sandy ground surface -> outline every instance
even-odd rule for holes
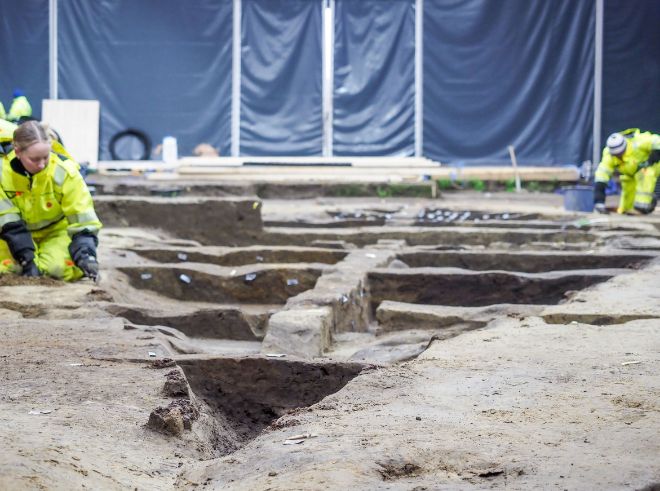
[[[548,325],[539,317],[497,320],[487,328],[433,344],[425,353],[412,362],[367,373],[314,406],[289,416],[291,427],[264,434],[239,451],[210,465],[202,464],[179,481],[182,488],[207,481],[215,489],[639,489],[660,481],[660,380],[657,369],[660,358],[660,322],[657,318],[606,326],[584,324]],[[580,305],[598,304],[604,311],[629,310],[625,304],[629,295],[619,295],[619,288],[647,284],[646,302],[654,302],[656,315],[660,315],[658,264],[650,270],[620,284],[603,284],[581,297]],[[282,444],[293,434],[316,434],[299,445]]]
[[[114,318],[103,309],[111,301],[158,305],[164,299],[128,288],[125,278],[108,271],[101,285],[84,282],[69,286],[50,281],[4,280],[0,283],[0,413],[0,489],[430,489],[655,489],[660,483],[660,268],[659,261],[579,293],[565,304],[549,307],[539,316],[502,317],[481,329],[433,343],[417,360],[368,370],[337,392],[310,407],[292,411],[235,452],[223,456],[216,442],[224,436],[206,413],[179,436],[164,435],[145,427],[151,411],[174,400],[163,392],[166,374],[177,367],[153,368],[153,361],[173,354],[165,333]],[[146,232],[107,230],[100,263],[108,267],[139,260],[121,250],[138,242],[166,243],[168,238]],[[348,205],[346,200],[319,200],[308,203],[277,201],[264,205],[264,219],[299,218],[302,209],[308,218],[325,216],[325,209]],[[481,209],[531,210],[563,215],[558,196],[512,200],[509,196],[484,199]],[[421,200],[371,200],[367,205],[415,207]],[[473,197],[456,195],[441,205],[469,208],[476,204]],[[656,216],[613,218],[632,221],[654,231],[659,222]],[[585,323],[584,312],[608,314],[608,324]],[[284,445],[288,437],[309,434],[300,444]]]
[[[208,467],[189,473],[179,482],[184,489],[193,483],[207,482],[215,489],[636,489],[658,481],[659,387],[655,367],[658,361],[658,323],[638,321],[630,325],[605,328],[580,325],[549,328],[541,322],[530,320],[525,327],[505,321],[485,332],[471,333],[431,347],[419,360],[359,377],[339,392],[308,410],[291,416],[295,423],[291,427],[261,436],[246,447]],[[289,436],[304,433],[318,435],[295,447],[282,445]]]
[[[149,413],[158,406],[166,406],[170,401],[163,393],[164,375],[173,368],[153,369],[149,351],[163,356],[164,348],[152,334],[136,329],[126,330],[123,320],[92,317],[93,308],[73,307],[88,320],[19,319],[0,309],[2,345],[0,349],[0,445],[2,449],[0,468],[0,489],[162,489],[172,485],[182,465],[215,455],[205,435],[189,432],[180,439],[169,438],[145,428]],[[25,287],[25,293],[48,297],[48,301],[58,301],[67,287],[34,287]]]

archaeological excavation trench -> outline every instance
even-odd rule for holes
[[[159,331],[167,350],[183,372],[193,395],[220,421],[228,436],[219,447],[231,451],[295,408],[306,407],[341,389],[364,370],[415,358],[431,344],[473,329],[487,329],[490,323],[507,316],[542,316],[545,308],[562,305],[578,293],[643,266],[660,254],[656,230],[613,227],[581,217],[557,217],[499,211],[453,210],[437,207],[401,207],[387,210],[357,209],[350,211],[327,210],[327,218],[263,219],[261,202],[255,199],[188,197],[183,198],[97,197],[97,210],[105,224],[114,261],[112,274],[122,289],[104,306],[107,312],[136,326],[148,326]],[[138,234],[122,236],[127,227],[167,231],[169,236],[155,240]],[[549,323],[566,321],[559,312],[542,317]],[[646,247],[634,250],[626,240],[633,236]]]

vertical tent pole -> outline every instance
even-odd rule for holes
[[[237,157],[240,155],[240,118],[241,96],[241,17],[242,7],[241,0],[233,0],[233,30],[232,59],[232,93],[231,116],[231,157]]]
[[[334,14],[335,4],[334,0],[323,0],[323,25],[322,66],[322,101],[323,131],[323,143],[322,154],[325,158],[333,156],[333,97],[334,75]]]
[[[58,99],[58,68],[57,23],[58,16],[57,9],[57,0],[49,0],[49,99]]]
[[[414,130],[415,146],[415,156],[420,158],[423,154],[423,0],[415,0],[415,126]]]
[[[592,161],[595,166],[600,162],[600,148],[602,125],[602,77],[603,55],[603,33],[604,11],[604,5],[603,0],[596,0],[595,49],[594,74],[594,109],[593,132],[593,152]]]

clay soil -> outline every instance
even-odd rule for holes
[[[0,489],[154,489],[318,490],[325,489],[568,489],[647,490],[660,489],[660,259],[571,295],[565,302],[542,309],[537,314],[501,316],[482,328],[430,342],[418,357],[401,363],[371,364],[340,388],[310,405],[280,412],[247,438],[200,396],[189,390],[176,360],[194,356],[196,343],[172,328],[136,324],[110,313],[112,305],[129,303],[173,311],[182,304],[152,292],[133,289],[119,268],[145,261],[130,250],[136,245],[157,247],[180,243],[181,238],[154,230],[107,228],[101,237],[103,278],[98,285],[86,280],[70,285],[47,279],[0,278]],[[355,200],[264,201],[263,221],[326,219],[328,210],[444,206],[549,214],[569,222],[557,195],[516,196],[453,195],[437,200]],[[637,235],[647,251],[658,251],[659,212],[650,217],[607,217],[610,227],[637,227],[626,240],[634,245]],[[154,409],[176,407],[170,430],[147,425]],[[178,427],[181,401],[196,406],[194,420]],[[259,354],[246,343],[242,353]]]

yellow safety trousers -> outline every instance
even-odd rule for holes
[[[634,208],[643,211],[650,211],[653,205],[654,192],[657,180],[660,175],[660,162],[652,166],[639,170],[634,176],[622,175],[620,177],[622,192],[619,206],[617,210],[618,213],[626,213]]]
[[[63,219],[55,224],[43,230],[32,232],[33,241],[35,245],[35,263],[43,275],[67,281],[74,281],[82,278],[83,272],[74,263],[68,251],[68,246],[72,240],[67,231],[67,220]],[[5,241],[0,239],[0,273],[21,273],[21,267],[14,259]]]

